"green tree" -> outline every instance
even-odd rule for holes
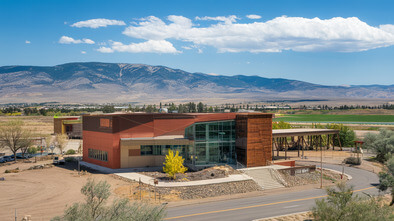
[[[172,178],[172,179],[176,179],[176,174],[179,173],[183,173],[187,171],[187,168],[183,165],[184,161],[184,158],[181,156],[179,156],[179,152],[177,150],[175,154],[174,153],[172,150],[169,150],[168,154],[166,155],[164,164],[163,171],[168,174],[168,176]]]
[[[312,127],[315,128],[319,128],[334,129],[339,130],[339,137],[340,143],[342,147],[346,147],[353,146],[355,138],[356,138],[355,133],[352,129],[347,126],[345,126],[342,124],[336,124],[332,123],[334,124],[328,124],[324,125],[318,124],[313,124]],[[334,144],[335,146],[339,146],[339,143],[337,139],[334,139]],[[325,138],[327,137],[323,136],[324,140],[326,140]]]
[[[115,111],[115,107],[111,105],[105,105],[102,109],[103,113],[114,113]]]
[[[110,194],[110,185],[105,181],[96,182],[90,178],[87,183],[82,187],[81,192],[85,197],[85,203],[75,203],[64,211],[64,215],[51,219],[54,221],[119,221],[128,220],[155,221],[162,220],[165,215],[165,206],[154,206],[142,203],[135,203],[131,204],[127,199],[117,199],[113,201],[113,203],[108,206],[106,204]]]
[[[197,106],[197,112],[202,113],[204,112],[204,104],[201,102],[199,102]]]
[[[393,213],[393,209],[387,205],[383,205],[379,201],[372,197],[368,198],[363,198],[359,196],[353,196],[353,189],[349,187],[344,183],[337,184],[337,189],[331,188],[327,189],[327,199],[316,200],[316,206],[312,208],[312,213],[315,220],[327,220],[329,221],[334,220],[349,221],[366,220],[370,221],[387,220],[391,220],[394,218]]]
[[[376,159],[381,162],[383,163],[390,159],[391,157],[394,153],[394,132],[389,130],[383,129],[382,131],[381,129],[378,135],[371,135],[367,134],[364,140],[365,141],[364,146],[365,148],[372,149],[376,154]]]
[[[392,202],[391,200],[390,206],[394,205],[394,157],[391,157],[386,163],[386,167],[384,172],[380,172],[379,175],[379,182],[380,180],[379,189],[382,191],[391,190]]]
[[[55,144],[59,149],[61,154],[63,155],[63,151],[68,142],[68,136],[65,134],[57,134],[55,138]]]
[[[31,137],[32,135],[29,131],[23,128],[23,122],[21,121],[10,121],[0,126],[0,149],[9,149],[14,155],[15,157],[17,151],[23,149],[21,148],[26,148],[26,150],[31,145],[32,141]],[[15,159],[16,162],[16,156],[14,159]]]
[[[36,154],[37,152],[37,148],[33,147],[29,147],[27,150],[27,153],[32,154]]]

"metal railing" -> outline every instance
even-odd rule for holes
[[[272,178],[274,179],[279,183],[286,187],[288,187],[288,186],[287,182],[283,179],[277,170],[272,168],[268,168],[268,169],[270,173]]]

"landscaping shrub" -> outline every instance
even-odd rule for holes
[[[31,154],[36,154],[38,150],[36,149],[38,148],[33,147],[29,147],[27,150],[28,153]]]
[[[88,182],[82,187],[81,192],[85,197],[85,202],[76,203],[66,208],[63,215],[52,218],[53,221],[111,221],[136,220],[156,221],[163,220],[166,214],[166,210],[165,205],[152,205],[141,202],[130,203],[128,199],[116,199],[107,204],[108,199],[111,194],[110,185],[105,181],[96,182],[88,178]]]
[[[66,157],[65,160],[65,162],[71,162],[78,161],[73,157]]]
[[[361,165],[361,159],[356,157],[349,157],[347,158],[343,161],[347,164],[357,165]]]
[[[66,155],[69,155],[76,154],[76,151],[72,149],[68,149],[70,150],[67,150]]]
[[[378,161],[383,163],[390,159],[393,154],[394,156],[394,132],[389,130],[380,130],[380,133],[376,135],[377,134],[367,134],[364,139],[364,147],[373,150],[376,154],[376,158]]]
[[[315,220],[323,220],[327,221],[336,220],[346,221],[365,220],[372,221],[389,220],[393,220],[393,207],[388,206],[381,203],[380,198],[376,199],[372,197],[368,198],[363,198],[357,195],[355,197],[353,194],[353,190],[351,187],[347,187],[344,183],[337,184],[337,189],[331,188],[327,189],[328,198],[320,200],[316,200],[316,206],[312,210],[313,216]]]
[[[379,182],[380,180],[379,189],[382,191],[391,190],[392,201],[391,202],[390,206],[394,205],[394,157],[391,157],[386,163],[385,167],[383,171],[379,173]]]

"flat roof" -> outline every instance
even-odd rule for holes
[[[120,139],[125,141],[130,140],[140,140],[138,141],[145,140],[166,140],[183,139],[188,139],[186,138],[182,135],[164,135],[166,136],[149,137],[132,138],[122,138]]]
[[[283,137],[296,136],[315,135],[337,134],[339,133],[339,130],[331,129],[315,129],[303,128],[301,129],[278,129],[272,130],[272,133],[273,137]]]

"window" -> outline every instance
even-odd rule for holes
[[[195,142],[194,149],[189,155],[193,156],[195,160],[193,163],[197,165],[207,164],[224,163],[232,163],[236,162],[235,151],[235,120],[229,120],[227,121],[201,122],[194,124],[188,128],[195,128],[194,135],[192,138]],[[193,131],[189,129],[188,131],[184,131],[188,134]]]
[[[166,155],[168,154],[168,150],[170,149],[174,151],[174,154],[177,150],[179,153],[179,155],[183,156],[187,153],[189,152],[189,145],[141,145],[140,147],[141,151],[141,155]]]
[[[151,145],[141,145],[141,155],[152,155],[153,153],[153,146]]]
[[[100,118],[100,127],[107,128],[112,128],[112,120],[110,119],[104,118]]]
[[[107,161],[108,161],[108,153],[109,152],[100,150],[92,149],[88,149],[88,157],[96,160]]]

